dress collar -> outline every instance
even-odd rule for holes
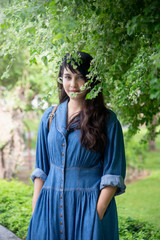
[[[59,105],[55,113],[55,117],[56,125],[57,130],[61,133],[66,137],[68,132],[71,131],[73,131],[74,127],[79,123],[77,122],[72,124],[68,130],[67,127],[67,117],[68,107],[69,97],[68,99],[64,101],[64,102]],[[79,116],[77,116],[76,118],[78,121],[79,117]]]
[[[55,113],[55,117],[56,125],[57,130],[63,134],[65,137],[67,133],[66,125],[67,127],[67,117],[68,105],[69,97],[68,99],[64,101],[64,102],[59,105]]]

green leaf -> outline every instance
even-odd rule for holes
[[[47,67],[48,65],[48,61],[47,56],[44,56],[41,58],[43,62]]]
[[[57,42],[56,41],[61,39],[63,35],[61,32],[57,34],[56,34],[54,38],[53,43]]]

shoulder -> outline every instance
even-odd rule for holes
[[[110,134],[114,132],[115,133],[122,134],[122,127],[120,122],[115,112],[114,113],[111,109],[107,109],[108,111],[106,122],[106,128],[107,134]]]
[[[112,109],[107,108],[107,112],[106,123],[108,125],[114,125],[118,120],[116,113],[111,110]]]

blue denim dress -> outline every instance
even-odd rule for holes
[[[30,220],[27,237],[27,240],[119,240],[118,225],[117,210],[114,196],[109,204],[102,220],[100,220],[96,209],[96,206],[101,189],[109,185],[118,187],[117,191],[114,195],[119,195],[125,192],[126,187],[124,183],[126,168],[124,145],[122,129],[119,121],[113,111],[109,110],[110,113],[106,125],[106,131],[108,142],[106,146],[104,158],[100,152],[87,151],[84,146],[81,146],[79,138],[80,134],[80,130],[73,130],[74,123],[69,130],[66,129],[67,115],[67,109],[68,99],[60,104],[52,121],[50,131],[49,130],[49,114],[52,112],[53,106],[47,109],[43,115],[39,126],[36,151],[36,158],[35,169],[31,176],[33,183],[35,177],[41,178],[44,182],[36,204],[34,212]]]

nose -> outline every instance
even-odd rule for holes
[[[73,77],[71,81],[71,87],[73,88],[77,87],[77,81],[75,77]]]

